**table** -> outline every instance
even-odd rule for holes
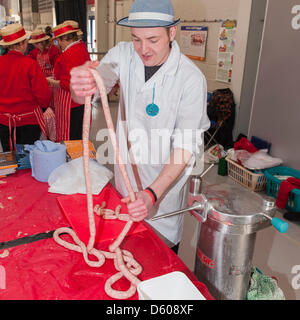
[[[0,270],[5,277],[5,287],[0,288],[0,299],[5,300],[9,299],[44,300],[111,300],[104,291],[104,285],[107,279],[116,272],[112,261],[107,259],[104,265],[99,268],[92,268],[85,263],[81,254],[64,248],[59,245],[51,237],[38,241],[19,245],[9,248],[9,256],[0,259]],[[2,253],[4,246],[7,241],[53,230],[70,224],[62,212],[57,201],[58,194],[48,193],[48,184],[37,181],[31,176],[31,169],[19,171],[11,176],[0,180],[0,253]],[[139,276],[139,280],[145,280],[174,271],[180,271],[186,274],[207,300],[214,299],[209,292],[205,284],[201,283],[172,250],[168,248],[147,223],[141,222],[146,227],[144,231],[128,236],[124,239],[121,247],[130,251],[134,254],[135,258],[143,267],[143,271]],[[117,289],[126,291],[130,283],[123,277],[113,286]],[[109,243],[103,242],[98,245],[98,249],[107,250]],[[136,293],[130,300],[138,300],[138,294]]]

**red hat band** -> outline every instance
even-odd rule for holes
[[[71,31],[75,31],[79,30],[77,28],[73,28],[73,27],[69,25],[64,27],[63,27],[57,30],[53,30],[55,38],[56,37],[57,37],[66,32]]]
[[[36,40],[46,37],[46,34],[44,33],[34,36],[31,36],[32,41],[33,40]]]
[[[6,42],[11,42],[18,39],[22,37],[26,34],[24,28],[21,29],[21,30],[17,32],[10,35],[2,35],[3,40]]]

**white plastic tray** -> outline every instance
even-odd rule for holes
[[[167,274],[143,281],[138,284],[137,288],[140,300],[206,300],[200,292],[185,274],[179,271],[175,271]]]

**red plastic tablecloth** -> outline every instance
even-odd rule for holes
[[[57,300],[76,299],[81,300],[112,299],[104,293],[104,285],[107,279],[116,272],[113,262],[108,258],[100,268],[93,268],[88,266],[83,259],[82,254],[63,248],[51,238],[9,248],[9,256],[0,259],[0,266],[3,266],[6,274],[5,289],[0,288],[0,299],[16,299]],[[61,195],[48,193],[48,183],[41,183],[32,178],[30,170],[22,170],[11,176],[1,180],[7,183],[0,183],[0,228],[0,242],[6,241],[70,225],[58,205],[56,198]],[[143,223],[146,229],[139,233],[127,236],[122,243],[121,247],[132,252],[135,258],[143,267],[143,271],[139,276],[139,280],[145,280],[174,271],[180,271],[185,273],[208,301],[213,298],[205,285],[201,283],[173,251],[169,249],[147,224]],[[130,284],[123,278],[115,284],[114,288],[126,291]],[[108,251],[108,245],[112,242],[100,242],[97,248]],[[138,299],[137,293],[130,299]]]

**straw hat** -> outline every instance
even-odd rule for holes
[[[46,32],[42,31],[44,30],[40,28],[36,29],[31,33],[31,38],[28,42],[32,44],[40,42],[46,40],[50,39],[50,37],[44,33]]]
[[[12,24],[8,25],[1,29],[1,33],[2,39],[0,42],[1,47],[2,46],[7,46],[15,44],[20,42],[28,38],[28,33],[27,33],[22,25],[18,23],[14,23],[16,24]]]
[[[174,11],[173,6],[170,0],[135,0],[131,6],[129,16],[122,19],[117,22],[118,25],[130,27],[139,27],[143,28],[150,27],[170,27],[178,24],[181,19],[174,20]]]
[[[68,23],[72,25],[74,28],[78,29],[77,34],[79,36],[81,36],[83,33],[81,29],[80,30],[79,26],[78,22],[77,22],[73,20],[67,20],[65,21],[64,22],[64,23]]]
[[[70,33],[78,32],[78,27],[76,28],[73,23],[70,23],[70,19],[69,21],[66,21],[61,24],[60,24],[53,28],[54,37],[52,38],[56,38]],[[78,26],[78,23],[77,24]]]

